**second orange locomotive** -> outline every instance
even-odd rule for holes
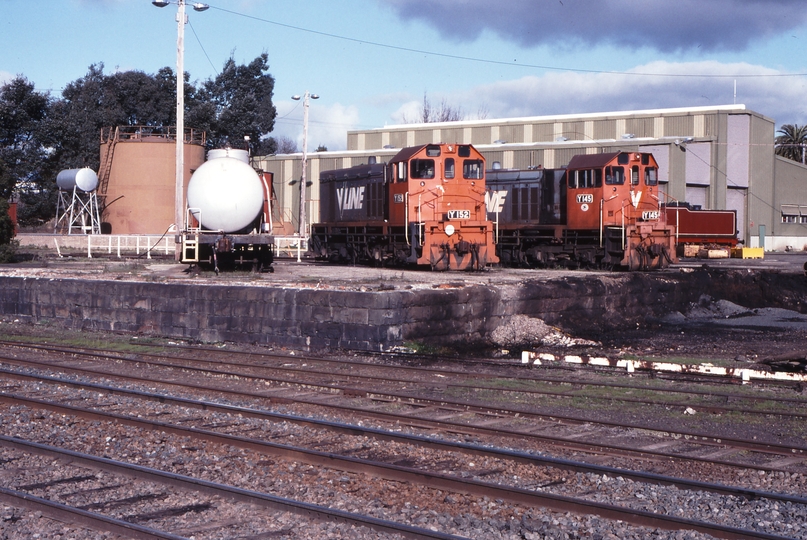
[[[668,223],[661,204],[658,182],[658,166],[652,154],[636,152],[615,152],[574,156],[565,169],[495,170],[487,172],[489,217],[495,224],[497,252],[505,264],[528,266],[564,266],[617,267],[638,270],[663,268],[675,261],[675,227]]]

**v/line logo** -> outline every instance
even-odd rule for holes
[[[359,186],[361,187],[341,188],[337,188],[336,191],[338,208],[341,210],[359,210],[363,208],[363,202],[364,198],[365,186]]]
[[[507,190],[502,190],[498,191],[485,191],[485,201],[486,211],[489,213],[498,213],[502,212],[505,202],[507,194]]]

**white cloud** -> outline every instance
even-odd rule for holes
[[[736,79],[737,89],[736,103],[745,104],[748,108],[782,123],[807,123],[807,107],[804,97],[807,86],[807,76],[783,76],[782,72],[761,66],[740,63],[726,64],[711,61],[684,63],[659,61],[637,67],[624,74],[557,72],[482,85],[448,97],[450,103],[461,104],[466,112],[483,108],[488,111],[488,118],[498,118],[699,106],[724,105],[734,103],[734,85]]]
[[[348,130],[356,129],[359,124],[359,112],[356,106],[346,106],[339,103],[324,105],[312,100],[309,109],[308,142],[308,151],[313,152],[321,145],[326,147],[330,150],[342,150],[346,148]],[[301,150],[303,145],[303,109],[300,102],[292,101],[280,101],[274,103],[278,113],[275,128],[270,137],[287,137],[295,141]]]
[[[423,105],[422,99],[420,100],[414,100],[408,101],[400,105],[390,116],[391,122],[394,124],[401,124],[406,123],[407,119],[413,120],[420,117]]]

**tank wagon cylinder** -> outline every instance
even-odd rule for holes
[[[220,151],[209,151],[209,160],[200,166],[191,177],[187,191],[187,198],[189,211],[204,229],[232,233],[245,229],[256,219],[263,208],[264,200],[264,186],[259,176],[237,151],[228,149]]]
[[[249,164],[249,155],[247,150],[227,148],[222,149],[213,149],[208,152],[207,157],[208,161],[211,160],[226,157],[234,158]]]
[[[98,186],[99,181],[97,175],[91,168],[81,168],[79,169],[69,169],[60,171],[57,176],[56,182],[59,189],[65,191],[71,191],[75,188],[85,192],[93,192]]]

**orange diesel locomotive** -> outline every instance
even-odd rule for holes
[[[494,222],[497,252],[503,263],[526,266],[556,265],[622,267],[632,270],[646,270],[666,267],[675,260],[675,227],[667,222],[666,215],[661,209],[658,186],[658,165],[651,153],[629,152],[609,153],[574,156],[565,169],[493,170],[487,173],[488,196],[486,200],[489,218]]]
[[[485,159],[473,146],[465,144],[429,144],[403,149],[386,164],[371,163],[345,169],[326,171],[320,174],[320,222],[311,227],[310,249],[317,258],[338,262],[390,265],[427,265],[436,270],[463,270],[480,269],[500,261],[495,253],[492,224],[487,220],[485,205]]]

